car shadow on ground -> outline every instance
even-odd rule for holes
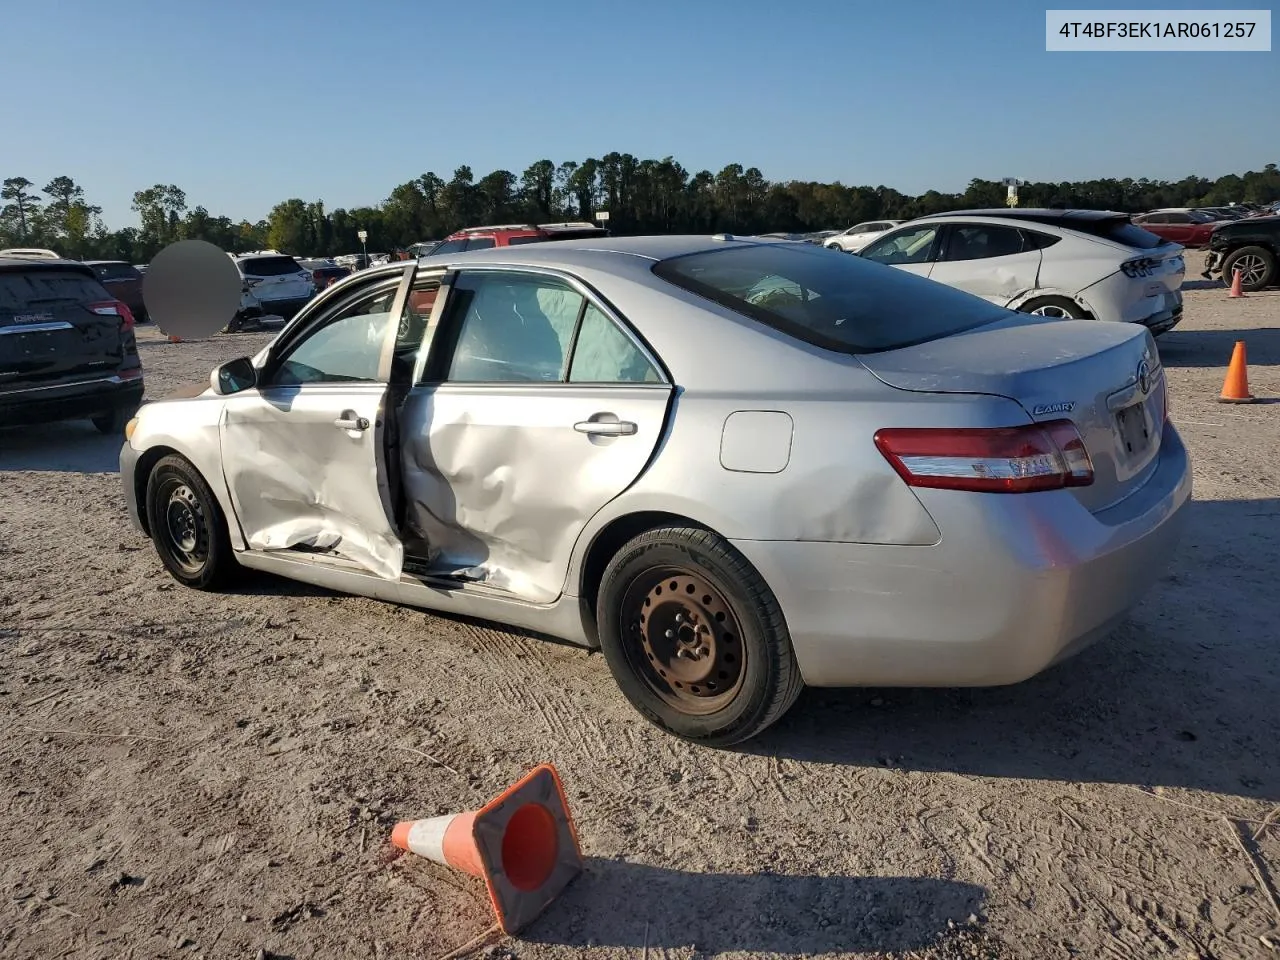
[[[37,471],[80,473],[116,473],[119,469],[119,454],[124,441],[123,435],[103,435],[89,421],[66,421],[47,424],[0,429],[0,472]]]
[[[1249,367],[1280,365],[1280,326],[1245,329],[1221,330],[1188,330],[1176,329],[1160,337],[1157,342],[1161,361],[1167,367],[1220,367],[1225,372],[1230,362],[1236,341],[1245,341]]]
[[[1280,801],[1280,755],[1275,748],[1275,717],[1280,698],[1280,644],[1275,641],[1280,608],[1274,588],[1274,571],[1280,567],[1280,498],[1192,502],[1186,536],[1168,571],[1128,622],[1109,638],[1023,684],[995,688],[808,690],[781,722],[739,750],[803,761],[956,773],[976,776],[1177,787]]]
[[[639,951],[695,948],[698,953],[759,952],[792,955],[831,953],[894,953],[923,949],[936,943],[950,921],[963,926],[971,915],[982,915],[986,892],[981,886],[945,880],[915,877],[863,877],[695,873],[615,860],[586,858],[584,873],[565,892],[553,908],[520,935],[522,940],[584,948],[590,944]]]

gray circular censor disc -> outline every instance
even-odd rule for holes
[[[242,291],[242,279],[231,257],[215,245],[205,241],[192,239],[175,242],[161,250],[153,259],[144,276],[143,299],[148,312],[163,333],[185,339],[197,339],[211,336],[226,327],[239,309]]]

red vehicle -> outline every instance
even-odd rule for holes
[[[1177,243],[1188,248],[1197,248],[1207,246],[1214,229],[1223,222],[1201,212],[1187,209],[1154,210],[1153,212],[1132,217],[1132,222],[1167,241]]]
[[[431,250],[428,256],[546,241],[606,237],[610,235],[606,229],[585,222],[537,225],[523,224],[472,227],[457,231]]]
[[[85,262],[93,271],[97,279],[112,296],[126,304],[138,324],[147,322],[148,317],[143,298],[143,274],[135,267],[126,261],[93,260]]]

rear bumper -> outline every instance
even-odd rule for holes
[[[258,299],[257,304],[263,314],[268,315],[278,315],[288,319],[296,315],[313,298],[310,296],[295,298],[269,299]]]
[[[945,491],[920,491],[944,535],[938,545],[905,547],[826,543],[734,541],[771,585],[782,607],[805,682],[815,686],[987,686],[1019,683],[1106,636],[1134,607],[1161,574],[1181,536],[1191,492],[1191,472],[1187,452],[1173,426],[1166,427],[1159,465],[1145,485],[1115,507],[1093,516],[1066,491],[1021,495],[982,495]]]
[[[74,382],[21,387],[15,386],[0,389],[0,416],[9,424],[25,425],[75,419],[85,419],[111,413],[118,409],[131,410],[141,406],[144,392],[144,382],[141,376],[125,380],[117,375],[107,375]]]

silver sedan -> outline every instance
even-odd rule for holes
[[[968,686],[1019,683],[1108,633],[1140,599],[1172,555],[1192,489],[1187,452],[1167,414],[1165,378],[1152,337],[1143,327],[1021,315],[928,279],[810,245],[716,236],[562,241],[387,265],[342,280],[309,304],[258,356],[223,363],[200,394],[146,404],[127,428],[120,473],[134,523],[152,538],[162,563],[181,584],[212,590],[248,567],[363,596],[522,627],[602,650],[623,694],[650,721],[679,736],[718,745],[748,739],[778,719],[809,686]]]

